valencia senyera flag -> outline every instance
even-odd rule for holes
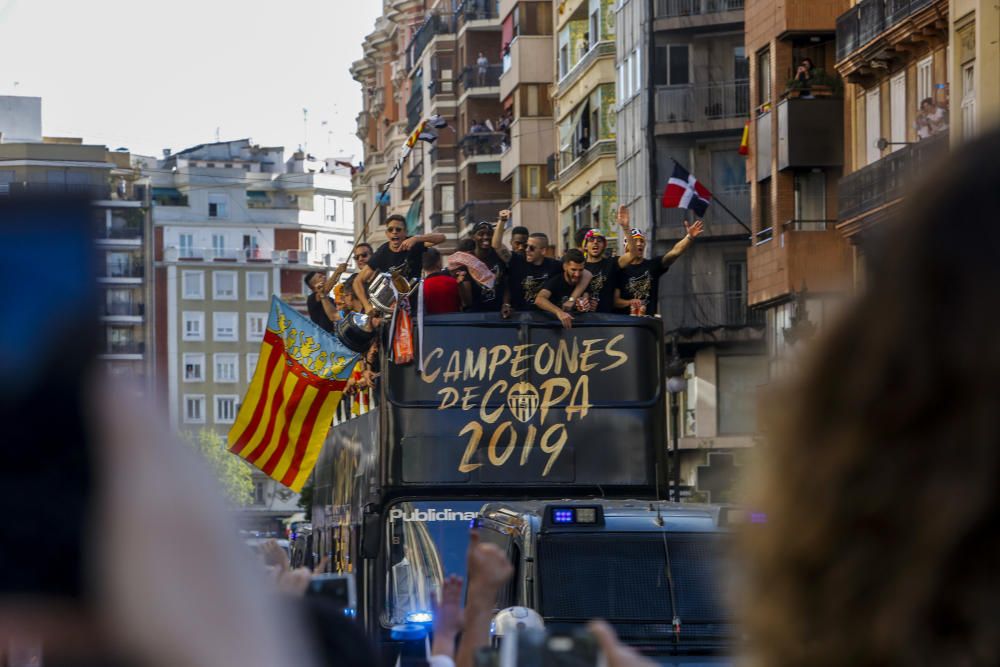
[[[233,426],[228,435],[229,451],[239,456],[277,481],[298,493],[314,467],[358,355],[344,347],[337,338],[327,333],[279,299],[274,297],[256,369]]]
[[[683,208],[692,210],[697,216],[704,216],[706,211],[712,200],[712,193],[684,168],[675,162],[673,173],[663,193],[662,204],[663,208]]]

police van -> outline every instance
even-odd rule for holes
[[[467,313],[427,317],[417,344],[417,363],[398,365],[382,356],[381,380],[371,411],[334,426],[321,454],[315,474],[312,541],[315,552],[330,555],[330,571],[355,574],[359,617],[377,640],[388,643],[391,626],[429,614],[431,595],[449,573],[464,573],[470,523],[482,514],[486,531],[504,503],[603,498],[601,516],[617,524],[623,507],[613,501],[657,502],[658,489],[665,488],[665,420],[663,327],[658,319],[592,314],[578,319],[569,331],[542,313],[519,313],[507,321],[494,314]],[[659,606],[648,611],[662,625]],[[509,510],[532,514],[525,505]],[[533,510],[541,518],[543,504]]]

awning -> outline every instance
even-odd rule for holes
[[[247,198],[251,200],[259,200],[263,201],[268,199],[268,193],[265,191],[247,190],[246,193]]]
[[[500,161],[491,161],[489,162],[476,163],[476,174],[500,175]]]
[[[423,227],[421,218],[422,202],[422,197],[412,203],[406,215],[406,227],[408,236],[418,235],[423,232]]]
[[[180,191],[176,188],[170,187],[152,187],[152,196],[155,197],[159,196],[162,197],[180,197],[181,195]]]

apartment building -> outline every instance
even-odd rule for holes
[[[42,133],[41,97],[0,97],[0,196],[85,194],[92,199],[95,241],[98,253],[99,315],[103,330],[99,360],[112,375],[129,378],[139,390],[145,392],[150,388],[152,365],[152,314],[147,307],[151,300],[148,244],[151,237],[150,228],[148,190],[136,156],[124,149],[110,150],[106,146],[86,144],[79,138],[44,137]]]
[[[749,304],[763,312],[766,319],[766,338],[771,378],[783,372],[786,358],[833,314],[850,285],[850,248],[837,228],[838,184],[845,162],[844,120],[845,104],[843,85],[835,70],[837,18],[849,9],[847,0],[817,3],[810,0],[767,1],[749,4],[745,14],[746,47],[750,62],[750,135],[747,168],[751,194],[753,242],[747,253]],[[813,77],[806,91],[796,79],[798,68],[807,57],[814,65]]]
[[[166,155],[149,168],[154,227],[157,376],[173,424],[182,431],[213,429],[225,436],[233,422],[254,372],[273,294],[303,309],[306,290],[302,278],[308,270],[328,270],[349,259],[354,225],[349,170],[295,151],[286,161],[282,147],[261,147],[246,139],[200,145]],[[293,494],[255,470],[255,499],[245,518],[248,526],[265,525],[296,510]]]
[[[533,231],[544,233],[553,241],[559,237],[554,197],[549,188],[548,160],[555,150],[555,126],[549,88],[554,80],[555,64],[553,58],[554,15],[552,2],[505,0],[500,3],[502,71],[499,80],[499,96],[502,104],[505,136],[500,138],[503,146],[500,162],[500,178],[509,185],[509,198],[514,224],[526,226]]]
[[[555,3],[555,82],[550,89],[558,135],[558,149],[548,162],[549,187],[555,196],[560,230],[558,241],[560,250],[573,246],[575,234],[582,229],[600,227],[607,234],[610,242],[617,242],[618,235],[614,212],[618,201],[616,158],[616,139],[617,123],[616,108],[615,43],[616,23],[615,0],[569,0]]]
[[[1000,4],[986,0],[950,0],[948,11],[948,42],[951,46],[952,57],[948,79],[955,84],[950,92],[952,113],[950,123],[952,144],[967,140],[993,128],[1000,122]]]
[[[743,0],[625,0],[617,5],[615,69],[617,74],[617,168],[620,200],[631,208],[632,224],[649,235],[651,256],[665,254],[685,233],[683,221],[695,219],[689,211],[662,208],[659,200],[676,161],[691,172],[714,193],[717,201],[707,210],[705,232],[661,280],[659,308],[668,340],[677,342],[679,356],[687,361],[687,390],[680,395],[679,439],[682,485],[700,488],[707,452],[727,452],[752,445],[756,427],[756,390],[768,380],[762,316],[748,307],[746,253],[750,244],[749,233],[740,223],[749,224],[749,196],[744,159],[738,151],[749,108],[748,61],[745,54]]]

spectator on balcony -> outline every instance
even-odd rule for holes
[[[923,100],[920,105],[920,110],[917,115],[915,122],[915,128],[919,141],[928,138],[940,132],[948,129],[948,125],[947,108],[935,102],[932,98],[928,97]]]
[[[367,294],[367,286],[377,273],[397,273],[411,283],[420,278],[422,267],[422,257],[427,248],[439,244],[445,240],[445,235],[436,233],[410,237],[406,236],[405,217],[394,213],[386,218],[386,233],[388,240],[372,256],[365,267],[361,269],[354,283],[354,292],[367,314],[374,311]]]
[[[477,85],[481,87],[487,85],[487,77],[489,66],[489,62],[483,53],[479,52],[476,62],[477,74]]]
[[[307,296],[307,308],[310,319],[318,326],[329,333],[334,333],[335,323],[340,320],[340,314],[336,303],[330,298],[329,293],[338,283],[340,278],[347,269],[347,264],[342,262],[328,279],[324,272],[316,271],[307,272],[303,277],[303,283],[313,291]]]
[[[618,257],[606,257],[607,240],[600,229],[594,228],[584,233],[582,246],[586,255],[585,267],[592,275],[588,290],[589,298],[588,310],[593,312],[612,313],[615,308],[615,291],[619,272],[631,263],[633,258],[630,252],[631,244],[626,248],[626,252]],[[619,207],[617,219],[624,238],[629,236],[629,211],[623,204]]]
[[[424,312],[428,315],[442,314],[460,312],[464,306],[471,302],[470,281],[466,274],[461,274],[457,277],[443,268],[443,261],[440,252],[434,247],[427,249],[423,256],[423,268],[425,276],[422,284],[424,308]]]
[[[796,71],[795,80],[799,83],[801,92],[800,97],[804,99],[812,99],[811,89],[810,84],[813,77],[813,72],[814,66],[813,61],[807,57],[802,59]]]
[[[626,252],[631,258],[630,262],[620,270],[615,295],[615,307],[624,312],[641,312],[647,315],[655,315],[657,311],[659,279],[680,256],[693,244],[694,240],[703,232],[704,226],[700,219],[691,224],[684,222],[686,235],[671,248],[665,255],[657,259],[644,259],[646,240],[644,235],[637,229],[632,229],[629,234],[628,245]]]
[[[586,289],[592,278],[585,268],[585,256],[580,250],[573,248],[566,251],[562,261],[562,271],[549,278],[538,292],[534,302],[535,307],[555,315],[565,329],[572,328],[572,317],[569,313],[574,310],[586,312],[589,300],[586,296],[580,297],[574,296]]]

